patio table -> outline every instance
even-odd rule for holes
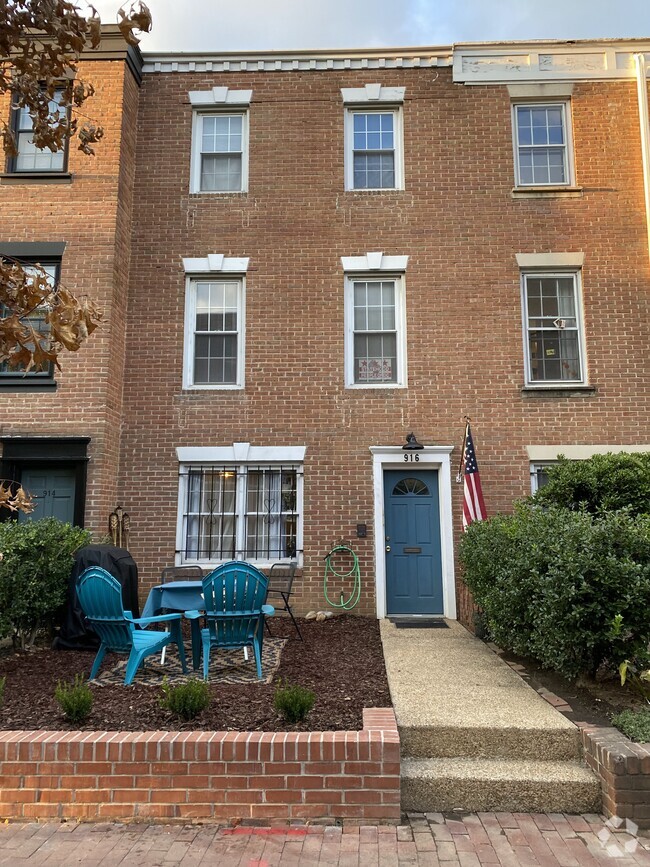
[[[197,610],[204,611],[205,603],[202,590],[203,586],[201,581],[174,581],[152,587],[143,610],[143,617],[153,616],[164,610],[180,611]],[[200,623],[198,619],[191,619],[192,652],[193,666],[194,670],[199,669],[201,649]]]

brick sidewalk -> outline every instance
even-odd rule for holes
[[[225,828],[213,825],[137,825],[32,823],[0,825],[0,866],[15,867],[22,865],[46,865],[50,867],[69,867],[76,864],[104,867],[208,867],[273,867],[286,864],[330,864],[342,867],[409,864],[472,867],[489,864],[498,867],[585,867],[611,863],[623,867],[650,865],[650,838],[614,831],[604,846],[598,835],[605,829],[601,817],[534,814],[481,813],[452,816],[410,814],[407,824],[400,826],[336,826],[249,827]]]

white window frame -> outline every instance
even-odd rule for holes
[[[538,189],[575,186],[575,173],[572,122],[571,98],[548,99],[525,99],[513,100],[511,107],[513,147],[515,178],[515,188],[534,188]],[[557,106],[561,108],[563,120],[565,142],[564,146],[565,160],[564,159],[566,180],[561,182],[538,183],[521,181],[520,173],[517,109],[522,108],[548,108],[552,106]],[[541,147],[558,147],[550,145]]]
[[[346,107],[345,118],[344,149],[345,191],[352,191],[361,193],[374,191],[381,192],[404,189],[403,115],[401,106],[388,106],[381,104],[366,104]],[[354,182],[354,117],[359,114],[389,114],[393,116],[394,154],[394,187],[355,187]]]
[[[186,277],[185,300],[184,335],[183,388],[189,390],[242,390],[245,384],[246,286],[245,274],[248,267],[249,258],[226,258],[221,254],[211,254],[204,258],[187,258],[183,260]],[[219,383],[194,384],[194,354],[196,311],[196,283],[207,282],[238,282],[240,286],[238,293],[238,318],[237,377],[235,383]]]
[[[588,379],[585,343],[581,271],[580,269],[548,269],[540,270],[524,268],[521,273],[522,334],[523,338],[525,381],[525,387],[533,389],[570,389],[587,385]],[[533,380],[531,373],[531,361],[529,343],[529,323],[526,286],[527,277],[536,278],[573,278],[578,345],[580,365],[580,378],[572,380]]]
[[[538,481],[538,472],[553,466],[557,465],[558,461],[531,461],[529,465],[530,469],[531,493],[533,496],[540,488]]]
[[[192,563],[207,568],[215,567],[226,561],[188,558],[184,557],[186,522],[185,506],[187,502],[189,471],[194,467],[230,467],[237,472],[237,482],[235,502],[235,545],[238,559],[243,559],[243,553],[246,549],[246,486],[248,469],[276,469],[296,470],[296,556],[270,560],[260,559],[251,561],[259,568],[268,568],[274,563],[297,561],[299,568],[303,562],[304,489],[304,465],[305,447],[256,447],[246,443],[236,443],[226,447],[181,447],[176,449],[180,470],[177,514],[176,565]]]
[[[193,108],[190,178],[190,192],[203,194],[234,195],[248,190],[249,111],[253,90],[232,90],[225,86],[215,86],[207,91],[189,91],[189,101]],[[242,169],[240,190],[201,190],[201,165],[202,119],[207,116],[213,116],[218,114],[232,116],[237,115],[242,117]]]

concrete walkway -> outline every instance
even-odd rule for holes
[[[336,827],[308,826],[224,829],[213,825],[182,826],[33,823],[0,825],[0,864],[4,867],[70,867],[75,864],[90,867],[264,867],[329,864],[341,867],[390,867],[403,864],[472,867],[487,865],[506,867],[596,867],[609,864],[627,867],[650,864],[650,840],[603,826],[602,818],[594,815],[579,816],[488,813],[447,817],[438,814],[412,815],[404,826],[352,826]]]
[[[600,785],[581,762],[580,736],[577,728],[534,691],[514,671],[456,621],[447,621],[448,628],[421,628],[399,629],[388,620],[381,620],[381,632],[389,684],[402,743],[402,810],[507,810],[580,813],[600,810]]]

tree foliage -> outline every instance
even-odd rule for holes
[[[76,137],[80,151],[91,156],[94,152],[93,146],[103,137],[103,128],[89,120],[79,123],[79,110],[94,93],[92,84],[79,79],[77,74],[82,52],[98,48],[101,40],[101,21],[93,5],[88,6],[89,14],[85,15],[75,0],[0,0],[0,94],[10,94],[12,109],[26,109],[31,117],[34,146],[54,152],[62,150],[68,140]],[[85,339],[99,324],[102,315],[90,300],[78,297],[61,285],[54,287],[48,274],[38,265],[26,269],[18,262],[5,260],[0,263],[0,329],[0,362],[17,371],[39,370],[51,363],[59,367],[59,354],[64,350],[77,351]],[[150,31],[151,16],[145,3],[134,3],[126,10],[122,7],[118,13],[118,25],[127,42],[134,45],[139,43],[134,31]],[[8,117],[0,120],[0,135],[7,157],[17,156],[17,143]],[[45,319],[46,330],[40,330],[29,320],[36,312]]]

